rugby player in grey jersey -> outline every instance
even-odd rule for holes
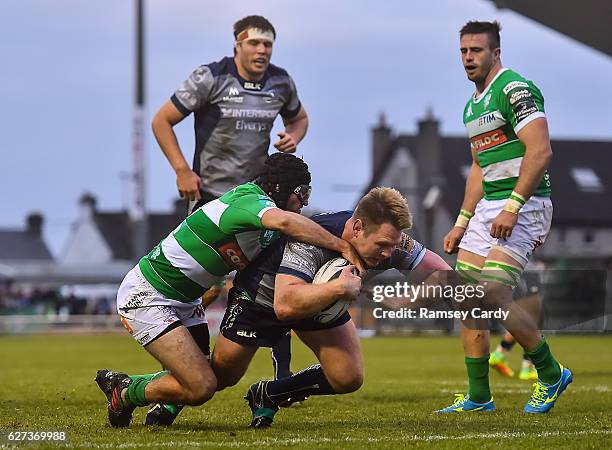
[[[274,145],[278,151],[293,152],[306,133],[308,125],[308,117],[298,97],[294,81],[285,70],[270,63],[276,32],[271,23],[261,16],[247,16],[234,24],[234,55],[196,68],[185,81],[155,115],[152,124],[153,131],[160,147],[176,173],[176,182],[180,196],[191,201],[190,210],[194,209],[195,203],[201,199],[205,203],[220,196],[232,187],[253,179],[262,170],[270,143],[270,134],[275,119],[280,113],[286,129],[278,134],[280,139]],[[188,165],[172,127],[192,113],[194,114],[195,148],[193,168]]]
[[[260,255],[248,269],[239,273],[230,294],[230,300],[212,356],[212,366],[218,380],[217,390],[235,385],[246,371],[258,347],[275,345],[291,328],[313,352],[320,363],[287,378],[271,381],[262,381],[251,386],[246,397],[253,413],[252,428],[270,427],[274,415],[280,406],[311,395],[332,395],[352,392],[359,389],[363,381],[363,363],[357,331],[348,312],[325,324],[314,319],[315,315],[338,299],[355,299],[360,292],[361,278],[353,273],[350,267],[346,267],[338,278],[324,284],[311,284],[315,273],[328,261],[338,255],[318,247],[294,241],[285,244],[280,241]],[[311,218],[335,235],[351,243],[369,267],[378,270],[395,269],[415,271],[418,277],[424,279],[438,270],[451,271],[450,267],[438,256],[401,231],[411,226],[410,212],[405,200],[398,191],[390,188],[375,188],[362,198],[354,212],[346,211],[315,216]]]

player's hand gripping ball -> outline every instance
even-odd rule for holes
[[[337,279],[340,275],[343,269],[351,264],[344,258],[336,258],[329,261],[322,266],[315,275],[313,279],[313,284],[320,284]],[[330,323],[337,319],[347,311],[353,299],[339,299],[313,317],[314,319],[322,323]]]

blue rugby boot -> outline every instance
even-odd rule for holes
[[[552,385],[547,385],[538,379],[536,383],[534,383],[534,391],[530,399],[524,407],[524,412],[528,413],[541,414],[546,413],[553,408],[557,400],[567,387],[573,380],[572,372],[567,368],[560,365],[561,371],[561,376],[558,382]]]
[[[461,394],[455,394],[455,402],[451,406],[435,411],[435,413],[469,412],[486,412],[495,411],[496,409],[493,398],[485,403],[476,403],[470,400],[468,396]]]

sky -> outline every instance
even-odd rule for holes
[[[535,81],[544,93],[551,137],[612,140],[612,111],[609,81],[612,77],[612,59],[511,11],[497,10],[489,0],[370,1],[362,0],[268,0],[264,1],[150,0],[146,2],[146,110],[147,208],[156,211],[169,210],[177,194],[174,174],[155,142],[149,126],[151,117],[195,67],[232,55],[232,23],[249,14],[264,14],[278,31],[271,62],[287,69],[296,81],[299,96],[310,117],[309,132],[297,151],[309,163],[313,177],[312,207],[327,210],[351,208],[371,177],[370,131],[383,111],[394,133],[413,133],[429,108],[439,121],[443,135],[465,135],[460,113],[474,86],[465,78],[458,51],[458,29],[468,20],[499,20],[502,24],[502,64]],[[99,210],[127,209],[131,191],[127,175],[132,169],[132,119],[134,92],[134,1],[125,0],[88,1],[84,0],[1,0],[0,5],[0,96],[3,104],[0,123],[0,229],[22,228],[27,214],[37,212],[43,213],[45,238],[55,256],[60,254],[78,214],[78,200],[85,191],[97,196]],[[188,162],[194,157],[193,120],[189,117],[175,128]],[[274,133],[281,129],[279,118]]]

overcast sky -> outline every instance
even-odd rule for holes
[[[461,67],[458,48],[458,29],[469,19],[502,21],[502,63],[531,79],[543,90],[552,137],[612,139],[612,112],[611,99],[612,59],[512,12],[498,10],[487,0],[430,0],[426,2],[399,0],[216,1],[192,0],[148,0],[146,7],[147,126],[148,208],[154,210],[168,210],[176,194],[174,174],[157,146],[148,125],[153,114],[195,67],[232,54],[232,22],[248,14],[263,14],[275,25],[277,35],[272,62],[287,69],[297,82],[298,92],[310,118],[310,129],[299,150],[313,171],[313,206],[327,210],[350,208],[360,191],[346,192],[346,185],[367,186],[370,175],[370,130],[382,110],[395,132],[414,132],[418,121],[430,107],[447,135],[464,135],[460,112],[473,89]],[[134,2],[129,0],[80,1],[74,0],[1,0],[0,5],[0,97],[3,103],[0,136],[2,159],[0,182],[0,228],[19,228],[30,211],[43,212],[46,239],[55,253],[60,252],[77,214],[77,200],[86,190],[97,196],[99,210],[117,210],[128,206],[130,189],[123,175],[131,170],[131,120],[134,91]],[[190,117],[177,127],[180,142],[189,162],[193,156],[193,123]]]

